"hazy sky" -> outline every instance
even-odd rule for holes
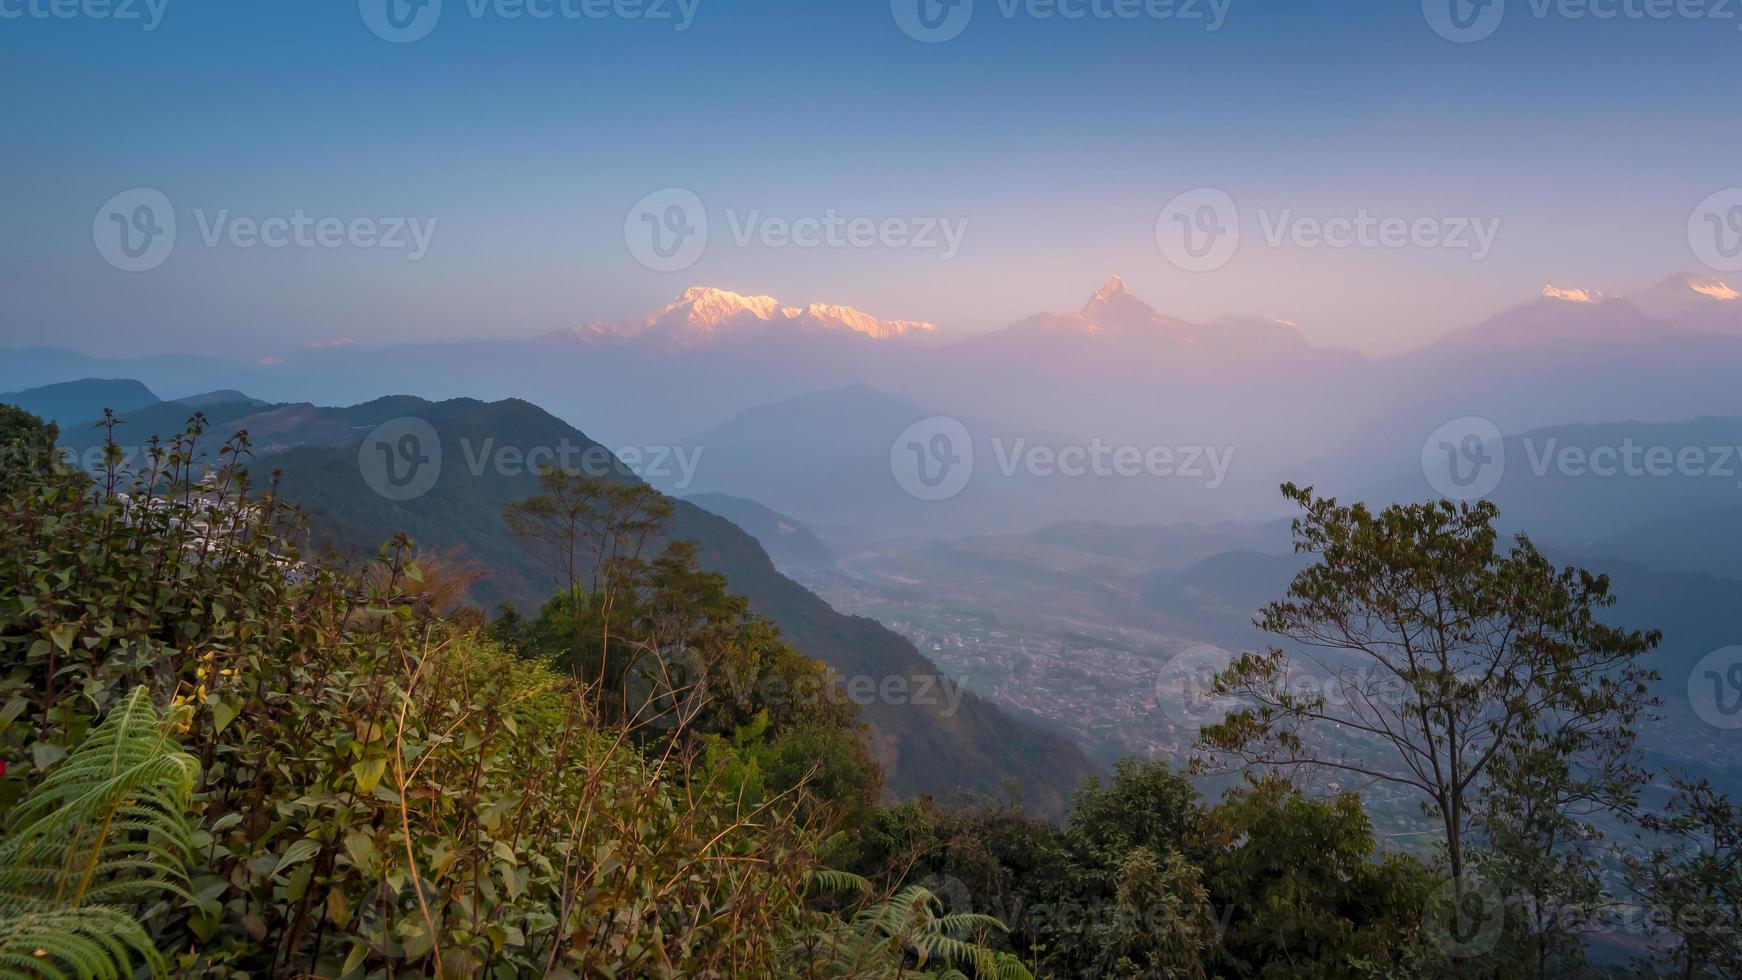
[[[1600,19],[1578,1],[1508,0],[1492,37],[1460,45],[1437,35],[1419,2],[1228,1],[1222,26],[1204,0],[975,0],[959,37],[925,44],[903,32],[894,0],[695,0],[687,31],[678,0],[618,0],[617,14],[602,0],[525,0],[553,17],[514,16],[524,0],[445,0],[426,38],[390,44],[380,3],[126,0],[0,0],[0,80],[6,92],[0,190],[8,226],[0,278],[0,347],[55,346],[119,353],[198,350],[253,358],[343,336],[362,342],[529,334],[647,311],[691,283],[858,307],[883,317],[934,320],[955,331],[988,329],[1042,309],[1074,308],[1113,272],[1161,310],[1196,318],[1246,311],[1294,320],[1316,341],[1382,352],[1407,347],[1531,296],[1546,282],[1625,291],[1701,265],[1688,243],[1689,213],[1712,192],[1742,184],[1742,3],[1702,17],[1635,17],[1665,0],[1592,0]],[[1157,215],[1174,196],[1205,186],[1226,192],[1241,216],[1239,250],[1212,272],[1184,272],[1156,244]],[[626,243],[625,219],[644,196],[668,187],[694,191],[710,224],[705,252],[680,272],[648,269]],[[1459,222],[1499,223],[1491,248],[1301,245],[1299,221],[1362,213],[1458,235]],[[160,191],[175,215],[175,248],[151,270],[127,273],[104,259],[101,228],[133,219],[137,198],[104,215],[111,197],[138,187]],[[916,219],[873,241],[803,248],[766,239],[769,219],[823,218]],[[252,246],[247,222],[301,215],[312,245]],[[355,230],[358,219],[413,220],[388,249]],[[928,222],[968,224],[950,258]],[[129,5],[138,21],[97,17],[112,3]],[[961,12],[927,1],[949,31]],[[1086,17],[1043,16],[1059,5]],[[419,258],[411,227],[429,236]]]

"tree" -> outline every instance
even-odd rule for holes
[[[1312,800],[1282,779],[1268,778],[1231,790],[1204,818],[1202,833],[1206,846],[1205,881],[1223,919],[1222,940],[1212,962],[1215,976],[1330,980],[1350,976],[1352,963],[1372,964],[1378,975],[1399,976],[1411,949],[1418,946],[1419,917],[1426,897],[1440,881],[1414,857],[1395,853],[1378,856],[1372,826],[1357,794],[1345,792],[1330,800]]]
[[[597,668],[592,677],[602,696],[620,672],[612,669],[614,659],[623,659],[612,643],[613,619],[625,585],[635,583],[644,571],[643,550],[671,515],[672,503],[646,484],[631,484],[548,466],[539,473],[543,494],[507,504],[502,517],[512,535],[556,573],[570,601],[573,670],[580,677],[587,635],[595,629],[598,639]]]
[[[15,406],[0,404],[0,493],[9,493],[24,485],[27,475],[45,471],[53,467],[52,460],[58,436],[58,428]]]
[[[1119,866],[1115,899],[1108,915],[1100,917],[1092,937],[1091,954],[1096,958],[1095,975],[1133,980],[1200,980],[1207,976],[1205,964],[1219,940],[1215,915],[1202,880],[1202,870],[1175,850],[1160,856],[1146,846],[1132,849]]]
[[[1658,960],[1669,967],[1671,976],[1687,979],[1742,976],[1742,810],[1706,782],[1673,776],[1673,795],[1664,812],[1642,815],[1641,827],[1659,840],[1646,854],[1627,859],[1628,878],[1664,932],[1654,938]]]
[[[1239,656],[1215,681],[1215,693],[1241,699],[1244,705],[1200,733],[1199,770],[1265,768],[1289,772],[1331,769],[1413,792],[1441,825],[1450,872],[1461,900],[1474,807],[1501,758],[1524,742],[1576,766],[1586,754],[1624,755],[1631,750],[1637,717],[1652,703],[1647,686],[1657,676],[1637,662],[1657,645],[1659,634],[1616,629],[1597,620],[1596,612],[1613,604],[1607,577],[1572,568],[1557,570],[1521,534],[1505,553],[1497,551],[1496,509],[1490,502],[1395,505],[1377,513],[1288,484],[1282,491],[1306,512],[1293,522],[1296,551],[1319,556],[1291,584],[1286,599],[1268,605],[1255,622],[1296,647]]]
[[[1608,856],[1596,817],[1630,812],[1643,777],[1615,741],[1571,730],[1516,740],[1516,747],[1497,756],[1478,803],[1474,822],[1483,846],[1476,860],[1482,874],[1498,892],[1522,898],[1521,907],[1509,918],[1510,936],[1516,943],[1504,953],[1536,978],[1567,975],[1585,964],[1583,933],[1590,925],[1589,917],[1604,904],[1603,873]]]

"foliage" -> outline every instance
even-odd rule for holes
[[[945,913],[940,898],[922,886],[911,885],[886,898],[866,904],[847,920],[819,915],[819,925],[793,942],[784,952],[783,974],[794,977],[911,977],[917,980],[1032,980],[1031,975],[1014,956],[989,949],[978,941],[983,935],[1004,930],[996,918],[969,913]],[[942,972],[925,969],[935,965]]]
[[[57,427],[13,405],[0,404],[0,493],[9,493],[25,483],[31,474],[44,471],[54,465],[52,460],[58,435]]]
[[[1118,869],[1118,885],[1111,913],[1099,922],[1091,940],[1099,976],[1164,980],[1198,980],[1207,976],[1206,962],[1219,941],[1216,919],[1201,869],[1175,850],[1161,856],[1141,845],[1128,852]]]
[[[1344,793],[1331,800],[1313,800],[1280,779],[1266,779],[1232,791],[1206,815],[1202,832],[1206,848],[1206,882],[1224,916],[1225,932],[1213,959],[1216,975],[1233,977],[1330,978],[1349,976],[1361,963],[1399,970],[1415,944],[1420,912],[1439,878],[1415,860],[1399,854],[1378,855],[1371,825],[1356,794]]]
[[[1002,800],[945,808],[926,798],[878,809],[879,773],[831,673],[796,650],[685,543],[666,540],[658,498],[546,474],[563,507],[521,500],[519,534],[574,574],[531,621],[508,609],[486,628],[464,600],[480,569],[454,554],[421,554],[401,535],[358,570],[306,559],[302,518],[249,478],[246,433],[207,457],[198,415],[184,434],[150,451],[136,474],[112,464],[93,481],[54,464],[35,419],[0,417],[0,437],[31,448],[0,496],[0,752],[0,799],[13,813],[0,846],[1,970],[120,975],[136,964],[182,975],[458,976],[1153,977],[1305,978],[1552,975],[1581,967],[1563,917],[1517,919],[1490,960],[1438,960],[1424,937],[1429,907],[1465,861],[1493,877],[1528,910],[1583,907],[1602,895],[1596,815],[1633,806],[1632,728],[1651,675],[1635,664],[1656,635],[1607,629],[1592,614],[1612,602],[1604,578],[1552,567],[1523,540],[1501,555],[1487,505],[1392,508],[1378,515],[1299,492],[1302,547],[1321,556],[1263,622],[1311,650],[1334,644],[1395,669],[1394,687],[1344,673],[1356,697],[1340,706],[1291,689],[1289,654],[1247,655],[1222,680],[1258,704],[1206,731],[1206,748],[1262,765],[1211,805],[1195,783],[1160,761],[1128,760],[1079,789],[1062,826]],[[1694,910],[1721,918],[1665,937],[1658,962],[1685,977],[1734,975],[1741,881],[1736,808],[1705,786],[1682,784],[1669,811],[1641,821],[1659,846],[1628,866],[1640,895],[1679,928]],[[1415,787],[1448,825],[1448,868],[1381,851],[1356,796],[1315,799],[1270,768],[1303,775],[1316,762]],[[1351,704],[1425,733],[1389,743],[1398,756],[1329,754],[1308,732]],[[150,704],[174,703],[172,740]]]
[[[829,803],[841,816],[852,820],[876,803],[882,779],[867,753],[851,706],[838,694],[831,673],[784,642],[772,621],[750,614],[746,598],[730,593],[725,576],[700,570],[694,542],[672,540],[651,562],[640,559],[645,537],[661,531],[669,510],[647,502],[647,488],[626,488],[611,481],[553,469],[540,474],[547,493],[509,505],[505,516],[510,527],[570,579],[567,587],[545,603],[536,619],[528,623],[509,608],[490,629],[523,655],[589,674],[583,664],[603,665],[597,678],[601,715],[624,720],[642,740],[681,732],[704,745],[710,770],[741,800],[752,805],[805,784],[811,798]]]
[[[146,924],[161,917],[163,902],[188,897],[186,867],[193,850],[193,826],[187,810],[198,773],[198,762],[178,747],[169,730],[185,720],[186,708],[176,712],[168,722],[158,716],[143,687],[135,687],[80,745],[8,815],[6,837],[0,841],[0,974],[33,977],[119,977],[131,975],[136,962],[161,976],[167,967]]]
[[[1652,702],[1647,687],[1657,676],[1638,663],[1658,642],[1659,634],[1621,630],[1600,622],[1595,612],[1614,604],[1607,578],[1572,568],[1557,571],[1521,534],[1508,551],[1500,552],[1491,503],[1393,505],[1376,514],[1361,504],[1346,506],[1290,484],[1283,491],[1306,511],[1293,522],[1297,550],[1318,557],[1294,579],[1286,598],[1263,609],[1258,624],[1297,646],[1241,656],[1215,680],[1215,692],[1244,702],[1219,724],[1202,729],[1200,768],[1300,770],[1329,769],[1378,781],[1413,794],[1442,825],[1449,869],[1459,889],[1464,885],[1470,832],[1479,795],[1505,754],[1525,750],[1578,762],[1623,759],[1631,752],[1637,718]]]
[[[1654,938],[1654,954],[1648,966],[1662,968],[1667,976],[1691,979],[1742,976],[1742,810],[1707,783],[1673,776],[1673,795],[1664,811],[1642,815],[1641,826],[1657,840],[1645,853],[1628,859],[1628,876],[1639,896],[1664,930]]]
[[[601,721],[590,689],[433,616],[429,602],[405,601],[426,577],[403,542],[385,554],[383,568],[352,578],[304,561],[291,543],[297,520],[272,494],[254,496],[237,461],[248,453],[243,435],[205,466],[198,419],[189,433],[150,454],[142,473],[104,472],[93,485],[45,468],[0,505],[0,650],[4,656],[8,757],[30,759],[5,777],[15,791],[44,784],[72,765],[66,751],[131,697],[182,695],[188,708],[183,743],[203,768],[194,798],[196,862],[187,888],[157,913],[174,972],[215,976],[312,974],[671,975],[767,973],[777,947],[768,942],[802,923],[804,883],[820,831],[799,802],[802,784],[748,808],[721,792],[674,739],[649,752],[622,726]]]
[[[1604,873],[1611,865],[1611,853],[1595,817],[1630,811],[1636,802],[1636,786],[1641,780],[1622,757],[1576,765],[1574,755],[1522,739],[1519,745],[1498,755],[1478,804],[1474,823],[1480,832],[1481,850],[1474,861],[1483,879],[1499,893],[1514,899],[1507,944],[1497,952],[1527,969],[1526,975],[1541,978],[1570,975],[1585,967],[1584,932],[1591,927],[1590,914],[1605,903]],[[1591,740],[1600,747],[1613,747],[1613,743]]]
[[[647,570],[643,552],[673,510],[670,502],[646,484],[624,482],[548,466],[538,474],[544,493],[508,504],[502,512],[508,531],[559,577],[570,622],[569,668],[605,691],[622,691],[624,673],[634,653],[622,642],[612,643],[619,599],[632,599]]]
[[[995,915],[1009,925],[1009,948],[1041,977],[1267,977],[1428,976],[1416,970],[1419,921],[1426,897],[1442,879],[1412,857],[1380,854],[1359,800],[1350,793],[1328,802],[1310,799],[1280,780],[1265,780],[1232,792],[1207,810],[1184,777],[1158,761],[1125,760],[1109,780],[1093,782],[1079,791],[1063,828],[1028,816],[1009,804],[989,803],[948,811],[922,800],[888,808],[871,818],[852,864],[885,885],[905,879],[918,881],[949,899],[951,908]]]

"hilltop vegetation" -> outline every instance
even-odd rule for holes
[[[1372,512],[1292,490],[1305,512],[1295,531],[1311,563],[1263,615],[1279,637],[1310,639],[1328,624],[1368,623],[1355,648],[1440,623],[1431,658],[1400,672],[1381,708],[1422,723],[1425,746],[1395,745],[1395,760],[1480,758],[1423,803],[1447,822],[1446,849],[1419,857],[1381,851],[1356,793],[1314,794],[1299,765],[1375,767],[1390,756],[1318,756],[1331,701],[1287,687],[1286,651],[1242,658],[1214,682],[1248,706],[1204,731],[1205,760],[1244,758],[1246,778],[1213,803],[1163,762],[1131,760],[1077,792],[1062,826],[995,799],[955,809],[924,798],[884,807],[857,714],[824,672],[666,526],[673,505],[640,485],[547,470],[533,494],[506,502],[507,526],[537,556],[573,570],[534,615],[485,618],[463,599],[479,570],[393,537],[364,568],[330,567],[299,549],[302,517],[246,467],[246,437],[202,460],[192,432],[155,449],[135,473],[107,467],[93,480],[56,463],[53,430],[10,408],[0,421],[9,466],[0,480],[0,703],[8,821],[0,855],[0,975],[414,976],[1193,977],[1570,977],[1598,975],[1583,939],[1618,902],[1651,915],[1627,975],[1732,976],[1742,958],[1736,900],[1742,889],[1736,808],[1708,787],[1685,780],[1657,811],[1638,806],[1629,721],[1654,635],[1601,626],[1588,611],[1608,602],[1605,579],[1547,566],[1524,542],[1497,552],[1493,508],[1434,504]],[[1622,850],[1591,817],[1599,808],[1634,820],[1643,846]],[[572,537],[537,534],[574,517]],[[1463,669],[1486,654],[1493,671]]]
[[[247,430],[253,438],[250,466],[262,473],[281,471],[280,493],[309,516],[301,543],[311,551],[368,556],[395,534],[405,533],[433,553],[462,555],[491,573],[473,586],[471,596],[486,609],[508,601],[524,614],[535,614],[555,586],[553,575],[506,534],[500,517],[505,504],[538,492],[537,468],[524,463],[529,449],[566,447],[574,460],[595,452],[606,462],[594,473],[625,484],[644,482],[584,433],[531,404],[513,399],[488,403],[467,399],[432,402],[403,395],[340,409],[302,404],[267,405],[237,394],[199,409],[213,434]],[[1062,814],[1072,790],[1096,769],[1075,745],[1052,733],[1024,724],[970,692],[945,711],[933,703],[863,703],[864,718],[879,735],[879,757],[891,795],[995,793],[1016,780],[1030,805],[1050,815]],[[670,539],[694,541],[700,567],[726,575],[755,612],[776,622],[794,645],[848,678],[903,677],[911,686],[939,687],[943,674],[910,643],[871,620],[843,615],[778,571],[758,541],[738,525],[689,500],[676,500],[663,533]],[[364,434],[379,424],[410,416],[430,422],[440,444],[442,478],[415,500],[391,501],[376,492],[358,469],[358,443]],[[121,415],[115,439],[127,447],[127,466],[136,465],[151,435],[179,432],[197,409],[183,400],[156,403]],[[100,467],[107,434],[92,396],[80,400],[82,422],[60,433],[60,443],[81,466]],[[205,435],[201,447],[213,450],[222,436]],[[504,451],[518,461],[513,467],[496,465]]]

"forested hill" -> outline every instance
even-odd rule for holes
[[[315,546],[369,554],[398,532],[406,532],[420,548],[441,553],[456,547],[491,573],[472,592],[488,608],[506,600],[528,614],[555,591],[555,578],[508,534],[501,517],[504,504],[539,493],[537,474],[524,460],[537,449],[567,450],[574,461],[599,459],[603,449],[579,430],[526,401],[427,400],[397,395],[346,408],[280,405],[241,415],[226,411],[201,442],[214,452],[235,429],[247,429],[258,454],[254,467],[261,475],[282,469],[282,492],[308,512]],[[896,697],[857,697],[862,717],[873,727],[873,754],[885,769],[886,789],[895,796],[1005,793],[1014,780],[1028,804],[1048,814],[1062,813],[1071,793],[1094,769],[1078,747],[1061,737],[1019,722],[993,705],[961,690],[908,641],[871,620],[839,614],[815,595],[778,572],[756,539],[732,523],[683,500],[676,500],[668,537],[698,542],[702,567],[726,574],[731,590],[748,597],[753,611],[772,618],[795,647],[870,689],[898,677]],[[375,463],[359,454],[364,440],[378,425],[400,419],[422,420],[439,438],[439,475],[421,495],[396,502],[373,489]],[[178,426],[152,417],[153,427],[131,423],[121,432],[135,444],[161,425],[166,437]],[[100,438],[101,432],[68,432],[62,441],[73,444]],[[621,480],[638,479],[612,457],[610,466]]]

